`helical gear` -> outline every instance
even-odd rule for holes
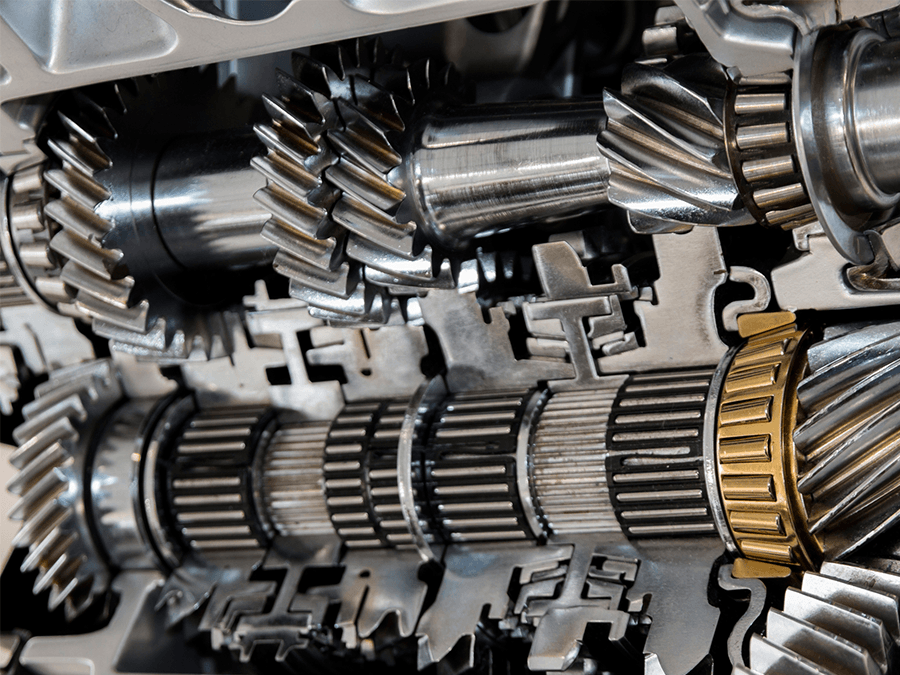
[[[274,263],[275,269],[291,279],[291,295],[309,303],[312,314],[336,323],[355,322],[385,323],[398,309],[404,320],[415,320],[419,312],[407,300],[420,288],[453,287],[449,261],[444,261],[435,274],[431,247],[423,243],[404,201],[406,195],[390,173],[401,163],[398,136],[406,127],[413,107],[424,95],[447,85],[450,70],[438,70],[428,60],[403,68],[399,53],[385,50],[379,41],[357,40],[351,48],[335,47],[328,53],[316,52],[323,60],[300,54],[293,55],[294,77],[279,72],[280,98],[263,97],[273,123],[255,127],[258,136],[268,148],[268,156],[254,160],[254,166],[266,176],[269,185],[257,193],[257,200],[274,213],[262,234],[280,248]]]
[[[734,672],[739,675],[774,675],[778,673],[850,673],[861,675],[878,675],[890,671],[900,637],[897,598],[900,593],[900,576],[877,570],[835,563],[825,563],[819,573],[806,572],[800,588],[787,588],[782,609],[772,607],[768,613],[764,635],[752,634],[749,646],[749,667],[737,666]]]
[[[59,258],[48,246],[53,233],[50,223],[42,216],[46,186],[43,180],[44,161],[19,170],[4,182],[4,194],[0,198],[3,226],[0,236],[0,300],[4,306],[22,305],[37,302],[68,314],[73,311],[70,305],[72,299],[60,277],[61,267]]]
[[[726,154],[724,108],[727,80],[724,70],[707,56],[691,55],[676,59],[662,68],[634,63],[624,69],[621,93],[604,90],[604,106],[608,121],[598,140],[600,152],[610,160],[609,198],[611,203],[628,210],[630,224],[636,232],[644,234],[688,231],[695,225],[720,227],[752,224],[756,220],[743,206]]]
[[[60,227],[51,240],[50,249],[63,260],[61,278],[74,294],[74,308],[91,323],[95,332],[130,352],[159,360],[179,360],[201,352],[210,357],[223,354],[228,340],[218,310],[222,302],[189,302],[168,287],[139,233],[132,213],[129,169],[132,159],[146,149],[146,145],[179,134],[226,128],[232,119],[247,115],[247,106],[238,103],[232,91],[216,88],[215,71],[209,68],[204,74],[190,70],[118,83],[91,92],[77,91],[56,110],[62,133],[48,137],[47,146],[56,166],[44,172],[44,181],[59,193],[45,205],[44,215]]]
[[[900,398],[896,389],[896,379],[900,371],[900,323],[853,330],[825,340],[809,349],[811,372],[799,383],[798,396],[804,418],[794,431],[793,438],[799,461],[798,489],[808,501],[810,512],[810,530],[822,542],[826,557],[830,559],[845,556],[900,521],[897,498],[900,491]]]
[[[74,619],[87,609],[97,596],[108,590],[110,576],[102,555],[92,538],[83,477],[87,471],[93,433],[105,414],[121,399],[123,394],[110,360],[99,360],[55,371],[36,391],[36,400],[24,408],[25,422],[12,433],[19,446],[9,460],[18,471],[7,488],[20,497],[9,516],[24,522],[11,544],[16,547],[29,547],[21,568],[24,573],[38,571],[34,587],[35,594],[50,589],[49,609],[63,606],[67,620]]]

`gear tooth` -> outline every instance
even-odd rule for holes
[[[25,414],[26,418],[25,422],[14,430],[14,438],[23,444],[20,450],[28,447],[28,452],[21,455],[17,452],[13,454],[14,467],[26,461],[31,462],[36,454],[31,454],[40,444],[66,441],[68,438],[77,439],[77,431],[71,430],[72,425],[85,421],[87,417],[86,402],[76,395],[70,395],[70,390],[67,386],[62,392],[63,396],[59,398],[53,397],[53,392],[47,394],[49,401],[37,400],[26,406]],[[37,439],[35,445],[30,445],[31,439]],[[46,395],[38,392],[38,396]]]
[[[376,287],[370,287],[360,282],[348,297],[342,298],[293,283],[290,290],[291,296],[307,303],[310,307],[310,315],[328,320],[362,321],[376,323],[385,323],[387,319],[387,308],[383,295],[383,290]]]
[[[95,173],[109,166],[108,158],[103,154],[95,144],[91,143],[94,147],[88,147],[89,142],[82,139],[80,148],[65,140],[51,139],[47,140],[49,148],[65,163],[82,174],[87,179],[92,178]]]
[[[364,114],[353,106],[348,105],[339,107],[346,122],[344,129],[329,132],[328,137],[331,144],[337,148],[342,157],[350,158],[370,172],[383,175],[395,168],[402,162],[402,157],[394,148],[384,129],[377,126]]]
[[[117,310],[126,311],[132,306],[129,300],[134,282],[133,278],[127,277],[119,279],[113,279],[109,273],[94,270],[91,261],[70,259],[63,267],[61,278],[66,283],[79,291],[75,303],[86,302],[91,298]]]
[[[280,251],[276,258],[275,269],[291,279],[291,285],[304,286],[315,291],[346,299],[352,294],[359,280],[358,267],[352,267],[346,262],[341,263],[336,269],[332,270],[309,264],[304,259],[293,257]]]
[[[22,562],[20,570],[24,573],[28,573],[37,569],[41,561],[45,559],[54,559],[63,554],[73,540],[76,535],[70,533],[64,536],[60,527],[56,528],[36,546],[31,548],[28,554]]]
[[[65,612],[67,620],[70,621],[75,618],[86,608],[83,603],[80,611],[76,603],[69,601],[73,596],[81,581],[76,575],[69,570],[69,574],[62,576],[50,586],[50,592],[48,600],[48,608],[53,612],[65,603]]]
[[[101,218],[91,210],[86,209],[75,203],[63,200],[57,200],[47,204],[44,209],[44,215],[56,222],[65,230],[71,230],[86,239],[99,244],[110,231],[110,226],[109,222]]]
[[[423,59],[412,64],[408,70],[406,86],[407,95],[411,103],[416,103],[418,99],[433,89],[445,89],[448,83],[444,74],[449,73],[452,66],[448,64],[436,72],[434,64],[430,59]]]
[[[335,207],[333,213],[333,219],[360,238],[367,240],[387,251],[410,259],[414,257],[412,243],[412,236],[416,229],[415,223],[399,223],[388,217],[382,212],[373,208],[363,201],[345,194]]]
[[[70,561],[67,560],[66,552],[61,552],[53,561],[51,565],[42,569],[37,576],[33,588],[33,594],[38,595],[52,586],[66,586],[77,581],[72,574],[71,580],[63,576],[62,572]],[[50,604],[51,612],[59,604],[51,600]]]
[[[462,89],[463,85],[462,77],[460,73],[453,64],[447,64],[439,70],[436,80],[438,85],[451,91]]]
[[[282,155],[301,167],[306,168],[306,164],[313,158],[320,149],[318,144],[306,131],[303,127],[295,131],[291,129],[291,133],[286,133],[287,130],[264,125],[255,125],[254,130],[258,138],[269,150]],[[280,116],[282,112],[272,106],[273,112]]]
[[[83,295],[79,294],[76,305],[80,311],[94,319],[93,324],[94,332],[109,338],[105,331],[104,326],[115,326],[119,329],[117,342],[139,345],[149,338],[151,332],[156,336],[161,335],[165,336],[164,331],[158,330],[156,326],[162,326],[166,321],[161,318],[154,322],[152,330],[148,328],[148,319],[149,305],[145,300],[133,307],[124,308],[112,303],[91,295]]]
[[[380,35],[370,39],[361,38],[358,42],[361,48],[360,51],[365,53],[367,58],[366,66],[374,67],[378,64],[390,61],[390,55]],[[361,64],[364,62],[360,59]]]
[[[353,77],[353,88],[359,110],[365,115],[387,131],[402,132],[405,127],[404,116],[401,112],[401,102],[395,94],[370,81]]]
[[[64,451],[59,443],[54,442],[42,452],[33,461],[22,465],[20,470],[6,485],[7,491],[14,495],[22,495],[28,490],[30,485],[35,485],[47,476],[57,466],[62,462]],[[15,518],[11,512],[8,517]]]
[[[59,462],[56,466],[44,471],[44,475],[37,479],[28,481],[26,489],[21,492],[21,497],[6,516],[14,520],[26,520],[40,513],[45,504],[52,502],[65,490],[67,484],[64,475],[54,469],[60,466],[64,466],[63,462]]]
[[[608,116],[605,127],[598,137],[598,149],[610,162],[609,196],[612,203],[628,210],[632,228],[643,233],[682,231],[694,225],[718,226],[748,224],[756,220],[743,206],[739,190],[730,168],[725,148],[722,118],[708,92],[700,92],[693,83],[660,69],[638,64],[625,69],[621,93],[604,90],[604,107]],[[725,86],[724,73],[718,72],[722,94]]]
[[[107,108],[97,103],[94,99],[83,92],[76,90],[73,94],[76,109],[79,110],[79,122],[59,111],[58,116],[66,128],[79,137],[96,144],[101,138],[114,138],[116,134],[115,129],[109,117]]]
[[[282,71],[278,71],[276,75],[281,101],[267,95],[263,96],[265,104],[285,107],[289,106],[299,117],[295,123],[296,127],[303,127],[306,133],[312,138],[318,138],[327,127],[334,123],[334,107],[330,99],[315,91],[296,79]]]
[[[372,81],[378,86],[387,90],[395,92],[399,95],[406,97],[407,102],[412,102],[404,95],[408,88],[408,84],[409,74],[408,69],[400,65],[389,63],[376,68],[373,74]]]
[[[900,459],[900,401],[897,397],[895,383],[900,370],[900,324],[887,324],[877,339],[852,342],[862,331],[851,331],[845,338],[847,349],[836,348],[827,341],[810,349],[812,370],[797,388],[800,404],[806,418],[794,431],[794,445],[801,459],[798,488],[811,502],[810,528],[823,542],[827,558],[844,556],[900,521],[900,494],[896,489]],[[831,353],[829,360],[820,359],[820,353]]]
[[[291,58],[293,72],[296,79],[304,83],[311,89],[327,97],[332,98],[344,90],[348,90],[348,86],[344,84],[345,76],[337,74],[343,72],[342,65],[337,72],[329,66],[311,57],[294,51]]]
[[[341,47],[344,51],[346,57],[344,62],[349,68],[358,72],[362,72],[368,75],[377,62],[375,61],[376,53],[376,42],[379,38],[361,37],[346,41]]]
[[[67,510],[52,499],[45,503],[25,521],[12,541],[13,547],[29,547],[40,542],[56,527],[64,522],[68,516]]]
[[[279,272],[292,280],[292,295],[307,302],[317,316],[341,325],[360,321],[373,323],[390,317],[392,305],[385,292],[404,292],[401,287],[420,288],[442,287],[454,278],[448,261],[436,274],[432,250],[417,240],[417,225],[402,217],[406,193],[394,183],[390,174],[403,159],[396,149],[397,136],[406,129],[412,106],[432,88],[432,66],[427,60],[404,68],[399,50],[388,50],[377,40],[354,40],[348,47],[314,47],[311,58],[297,54],[293,57],[294,74],[301,85],[328,95],[335,115],[324,123],[327,144],[336,156],[313,169],[301,152],[279,152],[279,140],[266,138],[271,156],[253,163],[268,179],[268,187],[258,192],[256,198],[274,213],[263,234],[280,247],[274,265]],[[312,122],[297,115],[288,124],[278,106],[269,106],[273,122],[269,136],[284,134],[299,121],[308,132]],[[354,284],[360,278],[365,265],[372,269],[373,284]],[[350,233],[346,247],[333,233],[343,231]],[[332,75],[328,88],[313,83],[327,80],[329,71]],[[346,80],[337,83],[333,68],[340,71]],[[301,170],[291,172],[281,158]],[[401,304],[398,300],[395,316],[402,318]],[[323,102],[316,101],[317,110],[323,110]]]
[[[100,111],[106,126],[114,134],[115,130],[110,122],[109,113],[120,115],[124,113],[125,107],[123,96],[123,84],[125,91],[130,80],[111,83],[104,83],[88,86],[77,92],[84,98],[80,99],[91,109]]]
[[[47,182],[58,190],[65,196],[86,209],[93,211],[103,201],[108,198],[109,193],[96,183],[80,174],[73,174],[57,169],[45,171],[44,175]]]
[[[280,247],[279,254],[283,253],[291,260],[302,262],[304,266],[302,269],[292,269],[292,265],[286,263],[286,258],[276,259],[273,264],[277,271],[293,278],[303,279],[295,275],[307,273],[307,265],[322,270],[331,270],[342,258],[342,243],[333,237],[320,237],[312,236],[294,227],[292,223],[276,218],[269,220],[261,233],[264,238]]]
[[[70,420],[66,416],[52,422],[47,428],[38,430],[33,436],[28,437],[11,456],[9,461],[16,468],[20,470],[43,456],[62,440],[74,438],[77,434]],[[17,485],[18,476],[10,480],[10,485]],[[20,494],[18,491],[13,494]]]
[[[254,196],[263,204],[268,200],[284,201],[315,220],[317,227],[320,220],[325,224],[327,220],[327,211],[336,197],[333,190],[324,183],[320,175],[315,174],[303,167],[287,161],[283,157],[271,156],[256,157],[251,160],[251,165],[269,180],[269,187],[260,189]],[[311,195],[316,190],[319,195]]]
[[[692,80],[693,73],[689,70],[676,76],[669,71],[642,64],[632,64],[627,66],[623,74],[622,93],[627,96],[637,98],[649,105],[656,105],[679,109],[691,116],[697,129],[704,131],[714,138],[722,139],[724,122],[723,107],[724,91],[717,91],[715,96],[711,95],[709,85],[699,85],[696,80]],[[716,73],[721,78],[722,72]]]
[[[360,196],[377,208],[389,214],[395,214],[398,208],[405,198],[405,193],[394,186],[380,175],[368,171],[355,162],[342,158],[338,163],[328,168],[326,175],[328,181],[347,193]]]
[[[57,233],[50,242],[50,248],[57,253],[103,277],[111,279],[121,275],[121,263],[123,256],[122,252],[115,249],[105,249],[95,244],[75,231],[68,231],[64,229]]]
[[[292,56],[292,64],[295,57],[298,63],[302,58],[314,64],[317,68],[323,66],[332,71],[332,75],[343,81],[346,77],[347,67],[352,64],[352,59],[343,46],[337,43],[324,43],[326,44],[316,45],[310,49],[310,56],[306,56],[296,52]]]

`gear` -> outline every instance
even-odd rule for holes
[[[2,199],[3,227],[0,237],[0,296],[3,306],[21,305],[36,302],[56,309],[65,314],[72,314],[70,304],[72,299],[60,277],[61,267],[59,259],[48,246],[52,233],[48,223],[42,216],[45,187],[42,176],[44,168],[43,163],[20,170],[4,182]]]
[[[604,105],[608,120],[598,139],[600,152],[610,160],[609,198],[611,203],[628,210],[631,227],[640,234],[689,231],[694,225],[722,227],[751,224],[756,220],[743,206],[728,161],[725,144],[724,101],[728,79],[722,67],[707,56],[690,55],[675,60],[663,68],[634,64],[625,68],[621,93],[604,90]]]
[[[418,309],[407,304],[417,288],[454,287],[449,260],[442,263],[435,275],[432,248],[422,242],[401,188],[390,173],[400,164],[398,135],[406,128],[413,109],[425,93],[447,84],[450,70],[438,72],[427,60],[404,69],[398,52],[385,50],[380,41],[356,40],[351,48],[336,46],[315,52],[322,60],[297,53],[292,57],[294,76],[278,73],[280,98],[264,96],[265,105],[273,120],[270,125],[257,125],[256,132],[268,149],[268,157],[255,159],[254,165],[268,180],[268,186],[257,193],[256,199],[274,214],[262,234],[279,247],[274,268],[291,279],[291,295],[310,304],[312,314],[336,323],[386,323],[398,310],[406,321],[417,319]]]
[[[900,398],[897,394],[896,381],[900,368],[900,322],[847,331],[817,344],[809,352],[811,372],[799,384],[798,397],[805,420],[795,428],[793,438],[799,464],[798,487],[810,505],[810,531],[822,542],[826,557],[832,559],[845,556],[900,521]]]
[[[230,90],[215,88],[215,70],[209,69],[202,74],[193,69],[119,83],[93,92],[75,91],[57,110],[62,132],[47,139],[48,150],[59,166],[45,171],[44,180],[60,194],[46,205],[43,213],[61,228],[50,241],[50,247],[63,261],[61,279],[73,290],[75,310],[91,321],[95,332],[114,341],[112,345],[142,356],[163,360],[182,360],[201,350],[208,356],[223,355],[227,349],[227,336],[218,311],[227,302],[230,294],[184,269],[171,255],[155,228],[151,194],[153,159],[175,136],[228,129],[249,118],[249,107],[238,102]]]
[[[25,422],[12,433],[20,446],[9,460],[19,471],[7,488],[20,497],[9,516],[24,522],[12,545],[30,549],[22,565],[22,572],[39,571],[33,591],[39,593],[50,588],[49,609],[64,606],[66,619],[72,620],[88,608],[96,597],[108,590],[110,578],[103,556],[92,538],[84,476],[87,472],[93,434],[103,418],[124,395],[110,360],[100,360],[56,371],[36,391],[36,400],[24,408]]]
[[[751,636],[749,650],[751,667],[737,666],[734,672],[743,675],[773,675],[777,673],[850,673],[862,675],[877,675],[889,670],[899,633],[897,598],[900,593],[900,576],[872,569],[826,562],[818,574],[808,572],[803,577],[801,589],[787,588],[782,609],[773,608],[768,611],[765,637],[755,634]]]

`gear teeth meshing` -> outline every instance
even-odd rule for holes
[[[379,40],[356,40],[349,44],[316,47],[309,56],[296,52],[292,57],[293,76],[279,74],[280,99],[264,98],[273,123],[255,128],[268,150],[268,156],[254,160],[254,166],[265,175],[269,183],[255,198],[273,214],[262,235],[279,247],[273,267],[291,280],[291,295],[308,303],[312,313],[331,322],[382,324],[409,311],[409,297],[421,289],[455,287],[456,279],[449,260],[435,266],[431,249],[418,241],[416,224],[402,215],[406,195],[389,174],[403,161],[395,147],[414,104],[432,89],[433,80],[448,84],[451,71],[443,70],[434,79],[432,66],[426,61],[406,67],[398,50],[387,50]]]
[[[342,193],[333,211],[333,219],[350,232],[347,247],[348,256],[401,281],[398,285],[427,286],[437,277],[432,248],[423,244],[403,187],[396,178],[395,171],[402,162],[402,148],[413,108],[426,92],[446,89],[450,70],[435,73],[431,61],[423,61],[404,69],[395,66],[377,70],[374,81],[352,76],[355,104],[338,103],[345,126],[328,132],[328,138],[340,154],[339,162],[325,171],[327,180],[341,189]]]
[[[34,588],[36,594],[50,588],[49,605],[50,611],[64,605],[66,620],[74,619],[108,588],[109,576],[101,555],[92,539],[87,519],[83,481],[93,428],[123,395],[110,362],[102,360],[66,368],[51,374],[49,381],[36,388],[36,400],[24,408],[25,422],[12,433],[19,446],[9,460],[19,471],[6,488],[20,498],[9,514],[11,518],[24,521],[12,544],[16,547],[28,547],[29,551],[21,567],[23,573],[39,571]]]
[[[335,45],[314,50],[323,60],[297,53],[291,56],[295,77],[278,72],[279,97],[264,96],[264,103],[273,123],[254,127],[257,135],[267,148],[267,156],[254,158],[251,164],[267,178],[267,185],[254,196],[273,215],[261,234],[279,248],[272,267],[291,280],[291,295],[306,302],[319,311],[351,321],[386,323],[380,291],[367,289],[360,267],[345,258],[346,233],[332,221],[331,210],[339,195],[338,190],[324,181],[324,169],[337,161],[336,155],[326,140],[326,130],[340,126],[336,101],[351,101],[353,95],[349,78],[351,73],[368,73],[383,50],[379,42],[357,40],[350,49]]]
[[[900,322],[847,332],[813,346],[808,353],[812,371],[798,386],[798,397],[805,419],[794,431],[793,437],[800,465],[798,487],[810,502],[810,529],[823,543],[826,557],[833,558],[847,555],[874,537],[900,522],[900,398],[897,391],[900,378]]]
[[[788,588],[785,595],[783,609],[771,608],[768,613],[765,638],[757,633],[751,636],[749,648],[750,668],[738,666],[734,672],[748,675],[774,675],[784,673],[819,675],[882,675],[889,671],[900,637],[900,618],[898,614],[898,597],[900,593],[900,576],[861,567],[825,562],[819,574],[805,573],[800,589]]]
[[[19,170],[6,181],[4,194],[0,198],[0,203],[4,216],[4,225],[8,230],[8,237],[0,246],[0,306],[26,305],[34,301],[56,307],[61,313],[71,314],[73,310],[70,305],[72,298],[60,277],[61,267],[58,256],[52,251],[49,244],[52,233],[43,214],[45,187],[43,178],[44,162]]]
[[[663,69],[635,63],[624,70],[621,93],[604,90],[604,106],[608,119],[598,139],[599,151],[610,160],[609,198],[612,203],[628,210],[630,224],[639,233],[688,231],[695,225],[726,226],[750,224],[756,221],[743,207],[729,164],[725,144],[723,111],[726,77],[720,67],[708,58],[682,57]]]

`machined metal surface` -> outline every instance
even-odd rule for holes
[[[32,0],[0,0],[0,253],[0,444],[14,519],[22,522],[3,557],[0,663],[11,675],[341,673],[660,675],[894,675],[900,658],[900,178],[899,8],[884,0],[784,2],[508,2],[356,0]]]

